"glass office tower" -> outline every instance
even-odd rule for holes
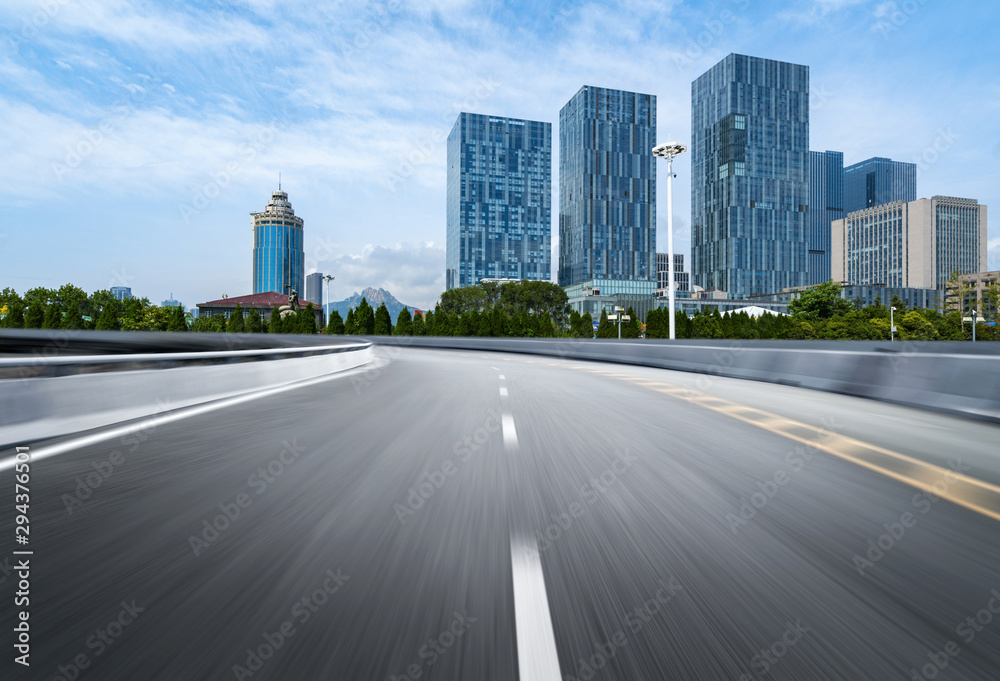
[[[304,268],[303,219],[295,215],[286,193],[279,190],[272,193],[264,211],[251,213],[253,233],[253,293],[275,292],[287,294],[292,288],[304,299]]]
[[[559,284],[565,288],[592,281],[607,295],[618,293],[654,293],[656,282],[655,199],[656,185],[655,158],[651,152],[656,143],[656,96],[590,86],[583,86],[560,111],[559,127],[560,161],[560,204],[559,221],[560,251],[558,275]]]
[[[916,164],[894,161],[887,158],[875,157],[849,166],[844,169],[845,181],[845,203],[844,208],[847,213],[858,211],[876,206],[898,201],[909,202],[917,199],[916,181]]]
[[[731,298],[779,292],[782,288],[806,285],[808,278],[809,141],[809,67],[731,53],[692,83],[692,263],[693,283],[706,289],[725,290]]]
[[[462,112],[447,139],[447,199],[446,288],[470,286],[485,278],[551,280],[551,124],[547,123]]]
[[[810,156],[809,240],[808,260],[809,286],[831,281],[831,223],[844,217],[844,176],[843,153],[832,151],[819,152],[811,151]]]

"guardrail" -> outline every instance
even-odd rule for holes
[[[12,343],[9,330],[0,334],[0,379],[0,448],[8,444],[23,444],[139,418],[197,404],[289,384],[362,366],[373,359],[371,343],[357,337],[291,336],[230,336],[226,334],[203,334],[210,338],[195,341],[205,352],[168,352],[171,345],[191,348],[184,334],[108,333],[78,332],[68,339],[63,332],[31,332],[32,338],[20,332]],[[282,347],[219,350],[237,344],[260,345],[271,342]],[[82,351],[117,350],[116,354],[75,354]],[[13,355],[9,351],[15,344],[21,350]],[[147,352],[128,352],[138,347]]]
[[[532,339],[374,336],[366,338],[377,345],[405,345],[413,347],[507,352],[647,366],[782,384],[885,401],[993,421],[1000,422],[1000,344],[957,342],[763,341]]]

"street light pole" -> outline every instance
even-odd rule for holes
[[[890,308],[890,341],[893,342],[894,340],[894,333],[896,329],[894,323],[894,313],[896,309],[893,305]]]
[[[675,275],[672,220],[672,181],[673,177],[672,164],[674,157],[686,151],[687,147],[683,144],[676,142],[672,142],[655,146],[652,151],[654,156],[666,158],[668,163],[667,190],[667,206],[668,276],[669,339],[675,339]]]
[[[326,286],[326,297],[323,304],[325,314],[329,319],[329,312],[325,309],[329,302],[329,282],[335,279],[335,277],[330,275],[324,275],[322,278]]]
[[[972,342],[976,342],[976,327],[978,312],[976,308],[972,308]]]

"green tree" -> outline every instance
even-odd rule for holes
[[[353,335],[357,333],[356,329],[357,327],[354,310],[352,307],[348,309],[347,317],[345,323],[345,334],[349,335]]]
[[[173,306],[170,310],[169,320],[167,324],[167,331],[174,332],[188,332],[188,327],[186,321],[185,313],[183,308],[179,306]]]
[[[284,332],[283,325],[283,321],[277,307],[273,307],[272,310],[269,321],[268,332],[274,334],[279,334]]]
[[[244,323],[244,330],[248,333],[262,333],[264,330],[263,320],[262,320],[260,311],[251,306],[247,310],[247,311]]]
[[[45,306],[40,300],[34,300],[29,303],[24,316],[24,328],[33,329],[42,328],[45,312]]]
[[[813,287],[802,292],[800,296],[789,303],[788,308],[790,314],[805,320],[828,319],[834,316],[848,312],[853,308],[850,302],[841,297],[842,286],[832,280]]]
[[[56,296],[63,310],[62,328],[71,329],[85,329],[87,325],[83,317],[88,311],[88,296],[82,289],[71,284],[65,284],[58,289]]]
[[[316,310],[313,303],[309,302],[305,308],[301,308],[295,313],[294,320],[295,327],[293,333],[315,335],[318,331],[316,320]]]
[[[45,309],[43,321],[41,329],[57,329],[62,327],[63,313],[62,308],[58,301],[54,300],[47,305]]]
[[[595,336],[602,339],[613,338],[617,338],[617,330],[615,326],[608,318],[607,311],[602,309],[599,325]]]
[[[245,328],[243,311],[241,305],[237,304],[229,316],[226,330],[230,333],[243,333]]]
[[[374,335],[392,335],[392,327],[391,316],[383,301],[374,313],[374,319],[372,331]]]
[[[360,335],[374,335],[375,329],[375,318],[374,311],[364,296],[361,300],[355,311],[354,319],[355,325],[354,333]]]
[[[577,335],[577,337],[584,338],[593,338],[594,334],[593,322],[593,318],[590,312],[582,313],[580,320]]]
[[[423,336],[427,335],[427,330],[424,316],[420,310],[416,310],[413,315],[411,325],[412,331],[412,335],[417,336]]]
[[[22,328],[24,325],[24,315],[25,301],[11,288],[5,288],[0,295],[0,323],[0,327],[5,328]]]
[[[630,306],[625,313],[630,319],[626,322],[622,324],[621,333],[622,338],[639,338],[641,329],[640,322],[632,307]]]
[[[337,310],[333,309],[330,314],[330,318],[328,321],[326,334],[341,335],[345,333],[345,324],[340,314]]]
[[[396,324],[393,330],[393,335],[402,336],[408,336],[413,334],[412,323],[412,318],[408,308],[404,306],[397,316]]]
[[[662,308],[657,307],[651,310],[646,317],[646,326],[645,337],[653,339],[665,338],[669,337],[669,329],[667,317],[669,312]]]

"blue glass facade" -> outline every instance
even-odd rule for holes
[[[274,191],[263,212],[251,213],[253,233],[253,293],[275,292],[286,293],[285,284],[297,292],[300,297],[305,298],[305,290],[303,230],[303,219],[295,216],[286,192]]]
[[[843,153],[832,151],[818,152],[810,151],[809,235],[808,266],[809,286],[831,281],[831,222],[844,217],[844,176]]]
[[[551,280],[551,123],[464,113],[459,116],[447,140],[447,201],[446,288],[470,286],[485,278]]]
[[[880,205],[898,201],[908,202],[916,200],[916,164],[894,161],[887,158],[875,157],[849,166],[844,169],[845,181],[845,196],[844,211],[849,213]]]
[[[778,292],[785,288],[808,284],[809,172],[809,67],[732,53],[692,83],[692,265],[693,283],[706,289],[725,290],[731,298]]]
[[[559,143],[560,147],[560,209],[559,218],[560,252],[558,278],[560,286],[567,287],[590,281],[633,281],[650,282],[638,287],[652,295],[656,281],[655,202],[656,188],[656,167],[652,149],[656,143],[656,96],[588,86],[583,86],[560,111]]]

